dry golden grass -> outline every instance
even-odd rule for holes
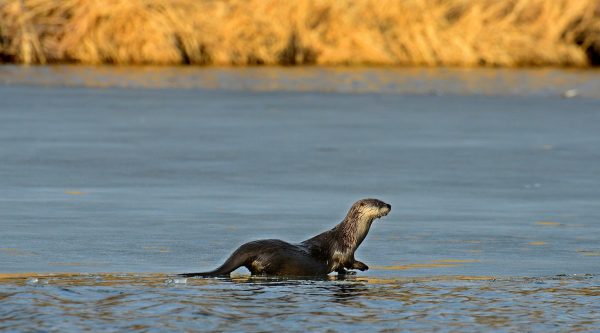
[[[295,1],[251,0],[0,0],[0,57],[6,61],[26,63],[56,62],[134,64],[294,65],[298,64],[343,65],[493,66],[585,66],[597,61],[600,54],[600,0],[299,0]]]

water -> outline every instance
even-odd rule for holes
[[[361,331],[369,329],[396,331],[502,331],[595,330],[600,322],[598,301],[600,265],[600,72],[558,71],[359,69],[209,69],[195,68],[25,67],[2,66],[0,76],[0,329],[19,331],[37,330],[148,331],[183,330],[254,331],[276,330]],[[371,268],[347,280],[279,280],[249,279],[244,268],[235,272],[233,280],[173,279],[173,273],[209,269],[221,263],[241,242],[263,238],[278,238],[297,243],[339,223],[354,200],[373,196],[392,204],[392,214],[376,222],[355,256]],[[575,98],[560,97],[569,88],[578,92]]]
[[[82,330],[112,332],[132,331],[151,332],[195,330],[210,331],[348,331],[352,332],[377,331],[411,331],[415,332],[448,331],[460,332],[505,331],[588,331],[597,330],[600,290],[597,277],[558,277],[550,279],[469,280],[444,278],[381,280],[362,278],[347,280],[279,280],[250,279],[220,280],[188,279],[188,284],[168,284],[163,276],[50,276],[45,285],[24,285],[19,281],[13,281],[14,285],[3,287],[0,329],[17,331],[25,327],[45,331]]]

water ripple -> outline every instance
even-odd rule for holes
[[[27,276],[11,275],[0,278],[0,330],[38,330],[49,331],[82,330],[113,332],[121,331],[146,332],[170,330],[267,331],[281,330],[292,331],[318,330],[347,331],[362,331],[375,327],[382,331],[475,331],[538,330],[594,330],[600,322],[600,309],[598,301],[600,294],[600,278],[596,276],[565,276],[541,278],[519,278],[487,279],[463,277],[445,277],[384,280],[366,278],[311,280],[272,280],[241,277],[230,279],[189,279],[185,285],[164,285],[167,276],[159,274],[145,275],[106,275],[98,276],[67,274],[61,275],[36,276],[48,284],[28,285]]]

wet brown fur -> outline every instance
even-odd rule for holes
[[[376,199],[363,199],[354,203],[343,221],[331,229],[298,244],[291,244],[281,240],[272,239],[252,241],[242,245],[228,258],[224,264],[212,271],[204,272],[179,274],[186,277],[199,276],[209,277],[218,276],[227,276],[234,270],[242,266],[246,267],[253,275],[298,276],[314,276],[325,275],[335,271],[339,274],[347,274],[346,269],[353,270],[353,269],[366,270],[368,266],[354,258],[354,253],[366,236],[374,219],[387,215],[392,207],[388,204]]]

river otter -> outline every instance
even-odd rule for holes
[[[339,274],[347,274],[346,269],[357,269],[363,271],[368,269],[367,265],[354,259],[354,253],[366,236],[374,219],[387,215],[391,209],[390,205],[376,199],[363,199],[354,203],[343,221],[331,229],[298,244],[292,244],[279,240],[273,239],[252,241],[242,245],[227,259],[225,263],[213,271],[193,273],[179,274],[185,277],[201,276],[206,277],[227,276],[238,267],[245,266],[254,275],[299,276],[314,276],[325,275],[335,271]]]

